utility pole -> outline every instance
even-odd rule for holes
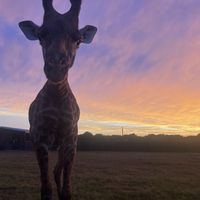
[[[122,127],[122,136],[124,136],[124,127]]]

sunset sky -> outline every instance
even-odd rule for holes
[[[81,118],[79,124],[79,133],[88,132],[106,134],[121,134],[121,126],[126,134],[134,133],[138,135],[157,134],[170,134],[193,135],[200,133],[200,0],[83,0],[80,18],[80,28],[88,24],[98,26],[98,32],[92,44],[88,45],[82,45],[77,54],[75,63],[69,74],[70,83],[81,109]],[[41,49],[38,42],[28,41],[18,27],[18,22],[25,20],[32,20],[40,26],[42,22],[43,10],[40,0],[1,0],[0,5],[0,126],[8,126],[22,128],[29,128],[27,113],[29,105],[43,85],[46,80],[43,70],[43,62]],[[54,7],[63,14],[69,7],[69,0],[54,0]]]

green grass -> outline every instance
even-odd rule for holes
[[[73,199],[76,200],[200,200],[200,154],[172,153],[132,153],[110,152],[78,152],[73,173]],[[39,200],[39,189],[40,185],[39,178],[39,172],[34,153],[28,152],[2,151],[0,154],[0,200]],[[52,170],[56,160],[56,154],[54,151],[50,156]],[[54,183],[54,199],[57,200],[55,185]]]

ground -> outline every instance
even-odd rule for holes
[[[73,173],[73,200],[200,200],[200,154],[190,153],[160,153],[108,152],[78,152],[76,162]],[[39,172],[34,153],[33,152],[13,151],[2,151],[0,154],[0,200],[39,200]],[[56,158],[56,153],[51,151],[51,169],[54,166]],[[54,200],[58,199],[57,198],[54,184]]]

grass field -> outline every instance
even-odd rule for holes
[[[76,162],[73,173],[73,200],[200,200],[200,154],[172,153],[135,153],[105,152],[78,152]],[[39,200],[39,172],[34,153],[32,152],[1,151],[0,154],[0,200]],[[54,152],[50,154],[51,160],[52,169],[56,159],[56,153]],[[56,193],[54,184],[54,199],[57,199]]]

